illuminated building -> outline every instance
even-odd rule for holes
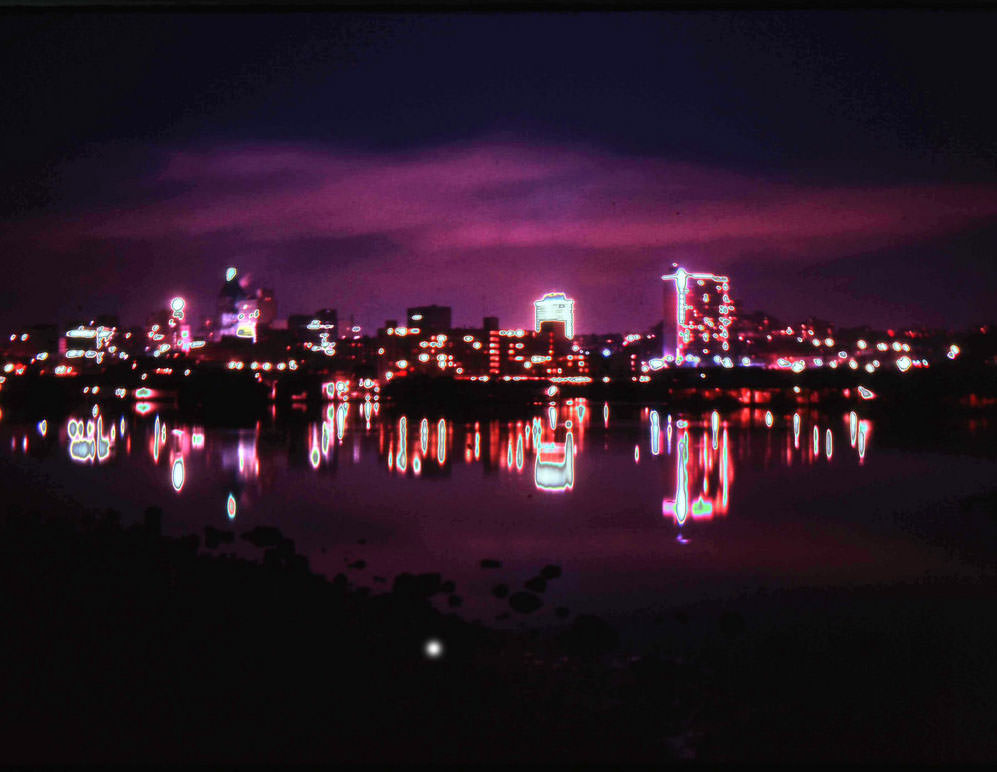
[[[270,327],[276,319],[277,311],[277,305],[274,290],[269,288],[259,288],[256,293],[257,307],[260,313],[258,323],[261,327]]]
[[[244,289],[245,279],[239,280],[236,268],[228,268],[226,272],[226,280],[219,293],[218,304],[218,316],[214,334],[218,338],[226,336],[233,336],[257,342],[258,327],[265,326],[272,322],[276,312],[276,305],[272,290],[261,290],[252,296]]]
[[[535,310],[535,331],[540,332],[546,324],[561,325],[565,337],[569,339],[574,338],[574,300],[567,298],[564,293],[547,293],[534,302]]]
[[[297,342],[312,350],[320,350],[331,355],[335,351],[335,347],[338,336],[338,315],[336,309],[319,309],[312,314],[293,314],[288,317],[288,329],[294,336]]]
[[[674,285],[674,309],[672,303],[671,286],[665,288],[665,314],[666,320],[672,311],[676,327],[674,352],[662,351],[662,357],[669,361],[674,360],[676,364],[720,364],[724,357],[730,357],[729,329],[734,317],[734,304],[729,294],[729,277],[708,273],[691,273],[676,265],[674,273],[661,276],[663,281],[670,282]]]
[[[452,325],[452,312],[450,307],[434,305],[408,308],[406,318],[408,327],[414,327],[427,332],[448,332]]]

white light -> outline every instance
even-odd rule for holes
[[[443,656],[444,648],[442,642],[436,638],[427,640],[424,646],[424,652],[426,657],[432,659],[438,659]]]

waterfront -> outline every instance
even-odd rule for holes
[[[612,404],[575,399],[524,407],[518,420],[419,415],[369,403],[332,403],[320,410],[271,412],[254,426],[238,429],[192,425],[167,405],[88,407],[51,422],[0,421],[0,444],[9,494],[42,509],[59,501],[92,510],[115,509],[128,521],[140,519],[145,506],[161,507],[165,532],[178,535],[214,528],[244,533],[257,526],[277,526],[320,574],[346,573],[350,581],[379,593],[401,572],[438,572],[456,584],[459,608],[440,595],[439,607],[492,624],[554,625],[556,608],[601,615],[637,635],[655,618],[680,605],[784,588],[886,585],[936,579],[971,579],[989,575],[995,524],[979,507],[958,504],[990,491],[996,470],[987,418],[903,417],[882,421],[852,412],[770,412],[763,407],[726,412],[683,413],[663,406]],[[492,592],[501,583],[515,594],[547,564],[564,572],[537,591],[545,604],[527,617],[510,611],[507,599]],[[948,419],[943,439],[932,445],[932,426]],[[244,540],[218,549],[254,555]],[[484,558],[502,562],[500,568],[482,569]]]

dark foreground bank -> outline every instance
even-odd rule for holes
[[[592,617],[569,618],[559,631],[494,631],[436,610],[428,599],[439,592],[460,593],[438,575],[396,576],[392,590],[378,595],[314,575],[291,543],[273,529],[258,529],[250,538],[262,550],[259,562],[205,553],[227,534],[169,539],[160,535],[156,510],[147,511],[144,524],[123,528],[112,513],[65,519],[9,510],[0,514],[0,611],[5,624],[0,646],[0,762],[67,761],[358,761],[362,762],[525,761],[658,762],[692,758],[714,760],[992,760],[997,754],[992,728],[997,717],[997,676],[990,622],[997,593],[991,580],[875,589],[797,591],[753,596],[734,603],[696,605],[650,621],[657,631],[640,655],[620,651],[615,631]],[[427,658],[425,644],[439,640],[443,656]]]

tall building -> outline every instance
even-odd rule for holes
[[[251,296],[237,277],[237,270],[233,267],[226,269],[226,279],[219,293],[217,308],[217,322],[214,328],[214,335],[218,338],[225,336],[234,336],[257,341],[257,327],[261,319],[261,303],[265,304],[271,313],[275,313],[276,309],[272,291],[268,290]]]
[[[256,294],[257,304],[260,314],[258,321],[259,326],[270,327],[276,319],[277,313],[277,305],[274,290],[270,288],[259,288]]]
[[[534,302],[535,310],[535,331],[540,332],[545,325],[551,324],[560,326],[563,330],[564,337],[570,339],[574,337],[574,300],[570,299],[563,293],[547,293]]]
[[[734,304],[730,296],[729,277],[710,273],[691,273],[676,265],[674,272],[660,277],[666,282],[664,294],[665,320],[675,319],[674,351],[663,350],[663,357],[670,362],[673,358],[676,365],[719,364],[730,355],[729,329],[734,317]],[[665,346],[670,336],[662,336]]]
[[[320,309],[311,314],[293,314],[288,317],[288,330],[294,335],[296,340],[314,350],[321,350],[327,352],[334,351],[338,333],[338,315],[336,309]]]
[[[450,330],[452,326],[452,315],[450,307],[435,305],[407,308],[406,324],[409,327],[414,327],[420,330],[430,332],[445,332]]]

